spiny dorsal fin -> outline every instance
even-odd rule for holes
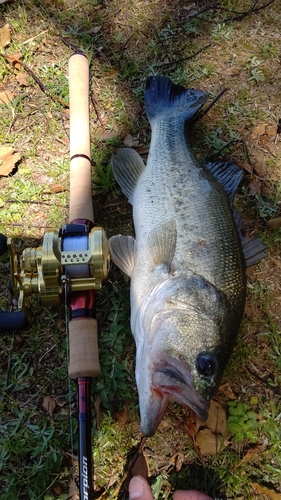
[[[145,168],[144,162],[136,151],[132,149],[128,148],[122,148],[117,151],[117,153],[112,156],[112,168],[114,176],[121,188],[123,193],[127,196],[129,202],[132,203],[133,194],[139,178],[141,174]]]
[[[129,276],[132,274],[135,264],[136,247],[136,243],[135,239],[131,236],[125,236],[120,234],[114,236],[109,239],[109,248],[112,260],[123,272]]]
[[[206,166],[208,170],[212,173],[217,180],[223,187],[227,194],[232,205],[238,187],[242,179],[243,175],[243,171],[235,164],[231,162],[208,162]]]

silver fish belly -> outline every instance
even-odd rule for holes
[[[191,407],[203,421],[207,418],[210,400],[217,388],[237,335],[243,314],[245,299],[245,259],[238,229],[234,219],[232,202],[242,174],[236,165],[223,163],[201,164],[194,156],[185,138],[185,125],[207,99],[208,95],[200,91],[187,90],[175,85],[167,78],[156,76],[148,80],[145,98],[146,110],[152,129],[151,145],[146,166],[134,150],[122,149],[112,159],[113,172],[119,184],[133,206],[135,238],[118,235],[110,239],[110,249],[113,261],[131,278],[131,327],[136,343],[136,379],[138,388],[142,431],[145,436],[153,435],[170,400]],[[254,262],[259,259],[264,246],[257,244],[258,248]],[[251,244],[246,253],[251,255]]]

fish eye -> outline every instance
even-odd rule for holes
[[[210,378],[216,375],[218,368],[218,363],[216,358],[213,353],[209,353],[201,352],[197,357],[196,363],[196,367],[200,375],[204,376],[202,377]]]

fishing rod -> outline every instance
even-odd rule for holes
[[[48,306],[60,305],[64,300],[66,311],[69,311],[68,331],[69,335],[69,357],[68,376],[77,381],[78,401],[78,444],[79,484],[80,500],[93,500],[93,465],[91,441],[92,422],[91,411],[91,380],[100,374],[100,367],[98,353],[98,332],[96,316],[96,291],[100,289],[108,274],[109,260],[108,243],[105,232],[101,227],[95,226],[92,200],[89,113],[89,65],[87,57],[81,52],[76,52],[69,58],[70,142],[70,183],[69,222],[57,230],[46,230],[41,247],[25,249],[19,260],[16,252],[14,239],[0,235],[0,254],[9,253],[11,270],[10,289],[18,301],[19,312],[0,312],[0,330],[4,331],[22,328],[31,323],[33,319],[29,302],[29,296],[34,293],[40,294],[41,304]]]

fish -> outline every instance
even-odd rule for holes
[[[203,422],[207,419],[211,399],[217,390],[236,339],[243,316],[246,294],[246,265],[252,265],[265,256],[265,247],[260,239],[248,239],[241,235],[241,218],[233,209],[233,201],[243,174],[242,170],[232,162],[204,162],[196,158],[188,134],[188,125],[210,96],[207,92],[185,88],[172,82],[167,76],[148,76],[145,93],[145,109],[151,128],[151,141],[146,165],[134,149],[121,148],[112,157],[113,175],[132,206],[135,235],[114,235],[108,240],[112,261],[130,278],[131,329],[136,345],[136,365],[135,372],[139,401],[141,433],[145,436],[154,435],[169,402],[176,402],[193,410]]]

